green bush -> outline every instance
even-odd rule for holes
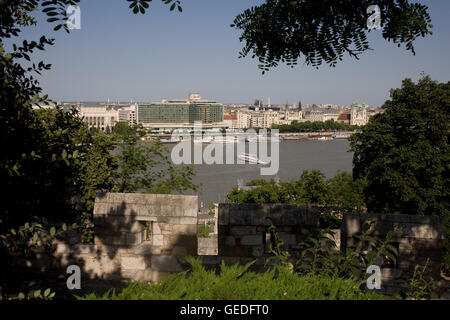
[[[198,237],[203,238],[208,238],[210,234],[210,228],[206,225],[200,225],[199,224],[197,233]]]
[[[251,272],[247,269],[254,263],[250,263],[245,266],[227,266],[222,262],[220,273],[206,270],[203,266],[201,260],[188,257],[188,261],[191,265],[191,270],[164,277],[160,282],[153,284],[135,282],[119,293],[110,291],[101,296],[93,294],[77,298],[81,300],[219,300],[347,300],[378,300],[385,299],[384,296],[371,292],[365,293],[358,289],[358,281],[336,277],[313,275],[307,275],[301,276],[292,272],[287,268],[278,266],[262,274]]]

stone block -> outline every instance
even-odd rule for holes
[[[232,226],[230,229],[230,231],[231,235],[235,236],[250,235],[255,235],[256,233],[256,227],[254,226]]]
[[[172,248],[172,255],[177,256],[184,256],[188,254],[188,252],[186,248],[181,246],[176,246]]]
[[[263,255],[264,251],[264,246],[260,245],[258,246],[256,246],[252,247],[252,256],[255,257],[261,257]]]
[[[156,222],[153,222],[152,225],[152,234],[155,235],[161,235],[162,233],[161,226],[160,228],[160,223]]]
[[[217,256],[218,254],[218,248],[213,248],[199,247],[198,250],[198,255],[207,256]]]
[[[346,237],[350,237],[357,234],[361,232],[361,225],[360,216],[357,214],[345,214],[343,219],[342,226],[342,232]]]
[[[188,225],[194,225],[196,226],[198,221],[197,217],[183,217],[179,218],[179,224]]]
[[[217,248],[218,244],[217,238],[198,238],[198,247],[201,248]]]
[[[295,234],[281,233],[279,233],[280,241],[281,239],[284,243],[284,245],[294,245],[298,242],[296,242],[296,238],[297,238]]]
[[[142,232],[137,232],[139,233],[128,233],[127,236],[127,245],[134,246],[138,245],[143,241],[142,236]]]
[[[180,272],[184,270],[182,266],[176,257],[172,256],[159,255],[159,256],[155,255],[151,257],[151,269],[155,271],[172,272]]]
[[[240,245],[246,245],[250,246],[257,245],[262,245],[263,243],[263,238],[261,234],[257,234],[259,235],[254,235],[242,236],[240,239]]]
[[[162,235],[158,235],[154,234],[152,237],[152,244],[155,246],[163,246],[164,244],[164,236]]]
[[[141,256],[131,255],[122,255],[120,260],[121,262],[121,269],[124,270],[145,270],[147,266],[146,263],[145,258]]]
[[[173,233],[176,234],[195,235],[197,234],[197,225],[195,224],[181,224],[177,225],[173,225]]]
[[[234,246],[236,245],[236,241],[234,237],[230,236],[227,236],[225,239],[225,245],[228,246]]]

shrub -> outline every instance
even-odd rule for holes
[[[381,300],[385,297],[372,292],[366,293],[358,289],[358,281],[336,277],[313,275],[307,275],[301,276],[282,266],[278,266],[262,274],[247,271],[253,263],[242,266],[235,265],[227,266],[222,262],[220,273],[206,270],[203,266],[201,260],[188,257],[192,270],[164,277],[160,282],[153,284],[135,282],[119,293],[110,291],[101,296],[93,294],[77,298],[81,300],[267,300]]]
[[[197,230],[198,237],[203,238],[208,238],[210,234],[210,228],[206,225],[199,225],[198,228],[198,232]]]

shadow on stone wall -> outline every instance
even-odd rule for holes
[[[51,250],[36,253],[35,258],[24,262],[27,267],[37,272],[34,287],[42,289],[49,287],[56,289],[58,298],[73,298],[73,293],[78,295],[95,291],[101,293],[112,288],[122,288],[134,280],[149,281],[158,281],[161,277],[169,273],[183,271],[186,267],[185,255],[197,256],[197,197],[191,196],[156,195],[138,194],[108,194],[97,195],[94,211],[95,237],[94,245],[81,245],[77,234],[68,234],[66,238],[54,242]],[[70,265],[78,265],[81,270],[81,290],[67,290],[66,281],[70,275],[65,272]]]
[[[267,229],[271,224],[275,225],[286,250],[295,252],[304,238],[319,225],[320,210],[316,206],[304,205],[260,204],[219,204],[217,239],[197,239],[197,196],[187,196],[107,193],[97,195],[94,211],[95,240],[93,245],[80,245],[77,235],[69,234],[67,238],[55,241],[51,252],[39,252],[35,259],[26,262],[27,266],[37,271],[36,282],[40,289],[50,287],[56,289],[58,298],[73,298],[73,294],[79,295],[91,292],[101,293],[112,288],[120,289],[135,280],[153,282],[170,273],[184,271],[187,267],[185,255],[197,256],[198,252],[208,254],[202,257],[205,267],[218,269],[222,259],[226,264],[245,263],[256,260],[252,270],[261,271],[268,257],[272,256],[268,249],[271,236]],[[423,265],[428,258],[433,276],[438,277],[442,255],[442,227],[439,218],[403,215],[345,214],[340,230],[335,230],[343,251],[352,236],[361,233],[362,227],[368,220],[376,221],[369,233],[373,236],[382,239],[394,226],[403,229],[390,241],[399,249],[398,266],[383,266],[382,271],[385,293],[391,294],[404,286],[416,263]],[[68,265],[77,265],[82,269],[81,290],[69,291],[66,286]]]

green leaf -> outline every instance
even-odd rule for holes
[[[33,294],[35,298],[37,298],[41,297],[41,290],[37,290],[33,292],[35,293]]]

